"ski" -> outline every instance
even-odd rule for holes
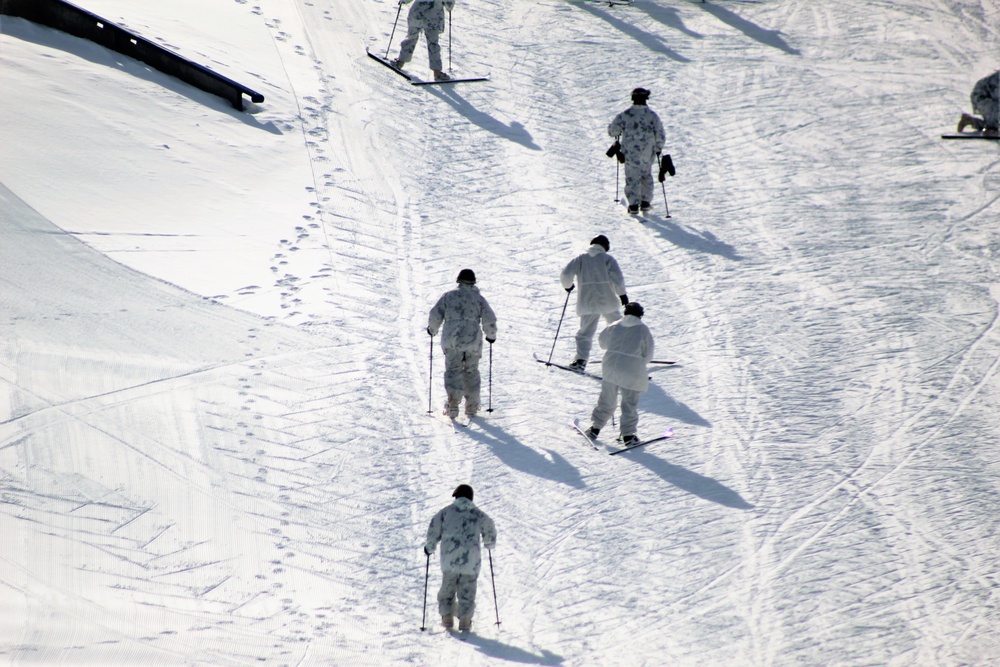
[[[674,434],[673,429],[668,429],[663,435],[648,439],[621,449],[609,452],[610,455],[616,455],[656,442],[671,438]]]
[[[596,451],[601,451],[600,447],[596,440],[587,435],[584,428],[580,424],[579,419],[574,419],[571,425],[573,429],[585,439]]]
[[[386,58],[372,53],[366,49],[366,52],[368,56],[388,68],[412,82],[415,81],[413,77],[402,69],[396,66]]]
[[[575,374],[582,375],[601,381],[603,380],[601,376],[589,372],[584,370],[582,371],[571,368],[568,366],[544,360],[539,357],[537,353],[533,353],[534,359],[539,363],[545,364],[545,365],[561,369]]]
[[[410,81],[412,85],[420,86],[484,81],[488,81],[490,77],[475,77],[453,78],[442,80],[422,80],[398,67],[386,58],[372,53],[366,50],[368,56]]]
[[[678,363],[676,360],[651,360],[647,363],[651,364],[672,366]],[[594,364],[598,364],[602,363],[602,359],[598,359],[593,362]]]
[[[941,139],[969,139],[1000,140],[1000,135],[987,135],[982,132],[962,132],[964,133],[945,134],[941,135]]]
[[[411,77],[411,84],[417,86],[450,84],[489,81],[490,79],[488,75],[483,77],[475,77],[453,78],[442,80],[421,80]]]
[[[633,211],[629,210],[629,205],[627,199],[621,199],[619,203],[625,208],[628,215],[644,224],[646,216],[655,215],[652,210],[652,207],[645,209],[640,209],[637,211]],[[667,213],[662,217],[667,218],[671,217],[669,213]]]
[[[458,428],[467,428],[470,424],[459,421],[458,418],[453,418],[447,415],[442,414],[438,412],[428,412],[427,415],[432,418],[450,424],[455,432],[458,432]]]
[[[533,357],[538,363],[568,371],[569,372],[589,377],[603,382],[603,378],[599,375],[590,372],[585,370],[582,371],[571,368],[568,366],[544,360],[539,357],[537,353],[533,353]],[[647,380],[652,380],[652,376],[647,376]]]

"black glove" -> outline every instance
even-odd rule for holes
[[[629,301],[629,300],[626,294],[622,294],[624,295],[620,295],[620,298],[622,306],[628,305]]]
[[[487,337],[486,340],[491,346],[494,343],[496,339]]]
[[[429,326],[426,330],[428,334],[432,337],[434,336],[434,334],[430,328]]]
[[[571,285],[570,287],[566,288],[565,289],[566,292],[569,293],[573,291],[575,287],[575,285]]]
[[[625,163],[625,158],[621,148],[620,142],[616,138],[616,140],[608,150],[605,154],[609,157],[616,157],[620,163]]]
[[[675,169],[669,154],[661,156],[660,161],[660,168],[658,176],[658,181],[662,183],[665,179],[665,176],[668,172],[672,178],[675,174]]]

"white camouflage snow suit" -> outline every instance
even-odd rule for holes
[[[970,100],[974,111],[982,116],[984,121],[984,129],[996,131],[1000,120],[1000,70],[977,82],[970,96]]]
[[[576,359],[588,360],[591,350],[595,332],[602,316],[610,323],[620,320],[619,308],[621,304],[620,296],[626,293],[624,278],[617,261],[600,245],[595,243],[591,245],[587,252],[571,260],[561,272],[560,281],[565,290],[577,283],[577,313],[580,317],[580,328],[576,335]]]
[[[653,184],[651,168],[661,153],[665,142],[664,128],[658,115],[645,105],[634,104],[629,108],[618,114],[608,126],[608,135],[618,138],[625,161],[624,165],[625,177],[625,195],[630,206],[639,206],[644,202],[650,202],[652,198]]]
[[[602,363],[603,378],[600,396],[591,416],[593,426],[598,429],[603,428],[614,412],[617,395],[621,392],[621,436],[633,435],[637,433],[639,395],[648,389],[647,365],[654,355],[654,342],[650,331],[640,318],[633,315],[626,315],[622,320],[606,328],[599,336],[599,345],[606,350]]]
[[[452,504],[439,511],[432,519],[428,528],[425,552],[431,554],[440,542],[441,546],[440,560],[443,578],[438,597],[439,612],[443,616],[455,615],[463,619],[470,619],[474,612],[478,576],[481,566],[480,537],[483,545],[490,551],[494,548],[497,536],[494,522],[486,513],[479,509],[468,498],[457,497]],[[457,609],[455,602],[457,596]]]
[[[427,330],[434,336],[442,326],[441,346],[445,356],[445,370],[444,383],[447,396],[445,412],[453,417],[457,416],[460,405],[464,397],[466,414],[475,415],[480,407],[480,391],[481,381],[479,367],[483,344],[483,333],[488,339],[495,340],[497,333],[496,316],[486,300],[475,285],[460,282],[458,287],[442,295],[430,312]]]
[[[400,0],[400,5],[414,2],[408,13],[408,32],[401,44],[398,61],[405,64],[411,60],[422,30],[427,43],[429,63],[432,70],[441,71],[443,67],[439,40],[439,36],[446,29],[445,10],[451,13],[456,0]]]

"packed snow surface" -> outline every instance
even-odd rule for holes
[[[0,644],[5,664],[78,665],[850,665],[1000,665],[1000,151],[995,141],[946,142],[976,80],[1000,67],[1000,4],[995,0],[711,0],[637,0],[630,8],[583,0],[460,0],[442,44],[455,75],[490,75],[485,83],[418,88],[364,54],[394,55],[406,24],[391,0],[79,0],[77,4],[265,94],[245,111],[102,47],[17,18],[0,18]],[[590,417],[599,382],[534,362],[571,362],[576,319],[558,282],[558,272],[600,232],[606,235],[664,359],[640,403],[640,436],[675,430],[674,438],[614,458],[589,447],[569,424]],[[439,629],[434,596],[441,575],[431,560],[426,632],[422,632],[426,524],[460,482],[474,485],[477,504],[496,520],[500,538],[480,579],[474,632],[462,642]],[[425,332],[428,309],[467,266],[499,317],[499,339],[482,362],[486,414],[464,429],[440,418],[442,357]],[[636,85],[650,88],[678,174],[657,189],[651,214],[632,219],[623,209],[605,127]],[[423,41],[409,70],[429,77]]]

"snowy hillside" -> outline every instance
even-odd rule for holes
[[[712,0],[638,0],[629,8],[582,0],[458,0],[447,58],[456,74],[490,74],[488,83],[416,87],[364,54],[386,54],[398,6],[390,0],[79,0],[78,4],[265,94],[248,113],[101,47],[19,19],[0,17],[0,641],[7,664],[264,665],[1000,665],[1000,153],[996,142],[945,142],[978,79],[1000,67],[999,0]],[[567,425],[590,416],[600,383],[533,362],[549,355],[565,301],[558,273],[598,233],[606,234],[664,360],[640,402],[640,435],[675,429],[673,439],[613,458],[588,447]],[[498,526],[493,575],[482,573],[473,635],[460,642],[436,624],[437,557],[431,561],[427,632],[422,632],[426,523],[464,481]],[[425,333],[428,310],[464,267],[473,268],[501,326],[492,359],[483,358],[484,396],[496,410],[463,429],[425,412],[443,400],[442,358]],[[606,126],[636,85],[650,88],[677,169],[647,216],[631,219],[618,202]],[[552,359],[568,363],[577,321],[570,305]],[[427,76],[423,41],[410,69]],[[405,8],[388,53],[395,55],[405,24]]]

